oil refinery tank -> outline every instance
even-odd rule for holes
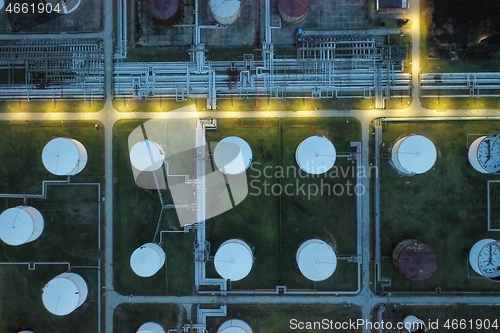
[[[245,322],[241,320],[237,319],[230,319],[222,324],[217,331],[217,333],[251,333],[253,332],[250,326]]]
[[[40,212],[35,208],[28,206],[17,206],[19,207],[10,208],[4,211],[0,216],[0,239],[7,244],[14,246],[22,245],[34,241],[41,235],[44,228],[44,219]]]
[[[500,173],[500,137],[496,135],[492,135],[488,136],[482,136],[473,141],[469,148],[468,155],[469,161],[473,168],[478,171],[482,173],[488,174],[495,173]]]
[[[181,17],[181,4],[180,0],[149,0],[149,11],[154,20],[162,24],[168,25],[173,24],[179,21]]]
[[[214,260],[215,268],[219,275],[223,277],[225,280],[238,281],[246,277],[250,273],[253,263],[253,254],[251,248],[244,241],[237,239],[231,239],[221,244],[215,255]]]
[[[227,25],[232,24],[237,21],[241,13],[241,0],[209,0],[209,7],[210,13],[217,22],[221,24]]]
[[[319,239],[311,239],[304,242],[297,251],[296,256],[296,261],[300,271],[306,278],[312,281],[323,281],[330,277],[336,269],[337,265],[337,257],[331,246]]]
[[[437,258],[435,252],[427,245],[417,240],[412,239],[408,239],[398,243],[394,250],[392,258],[393,260],[393,264],[398,272],[404,275],[408,280],[415,281],[419,281],[427,279],[434,273],[437,267]]]
[[[42,292],[42,301],[47,310],[56,315],[61,316],[67,315],[74,311],[84,303],[88,295],[88,286],[86,281],[79,274],[67,272],[69,273],[63,273],[57,276],[47,283]]]
[[[135,274],[141,277],[150,277],[157,273],[165,264],[166,256],[164,251],[158,244],[152,243],[146,243],[138,248],[134,251],[130,258],[130,265]]]
[[[154,322],[147,322],[140,326],[136,333],[165,333],[165,330],[158,324]]]
[[[80,142],[74,139],[64,138],[54,138],[46,144],[42,152],[42,161],[46,169],[52,174],[60,176],[72,176],[77,174],[83,170],[87,164],[88,156],[86,149]]]
[[[336,150],[332,142],[324,136],[311,136],[302,141],[296,149],[296,161],[301,170],[309,174],[315,174],[317,175],[325,173],[333,167],[336,159]]]
[[[278,8],[281,18],[286,22],[290,23],[294,23],[298,22],[302,20],[306,17],[308,11],[311,4],[311,0],[279,0],[278,4]]]
[[[409,135],[397,140],[391,150],[391,162],[392,164],[398,172],[404,175],[412,175],[425,173],[434,166],[437,156],[437,151],[432,141],[421,135]]]
[[[250,146],[246,141],[239,137],[231,136],[223,139],[217,144],[214,150],[214,161],[216,165],[224,174],[235,175],[240,174],[246,171],[252,162],[252,151]]]

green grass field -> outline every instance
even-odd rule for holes
[[[17,332],[24,329],[28,329],[37,332],[51,332],[70,333],[75,332],[74,328],[78,326],[78,332],[85,333],[97,333],[98,324],[97,317],[98,308],[97,300],[99,293],[97,289],[97,270],[87,269],[71,270],[81,275],[86,279],[89,286],[89,293],[86,302],[72,313],[66,316],[55,316],[44,307],[42,300],[42,289],[50,280],[59,274],[67,271],[67,265],[37,265],[35,270],[28,270],[27,265],[0,265],[0,289],[1,293],[0,304],[0,332]]]
[[[348,141],[360,139],[360,125],[353,118],[318,119],[311,119],[222,119],[218,120],[218,131],[208,132],[208,140],[212,142],[217,141],[227,136],[236,135],[246,140],[252,148],[254,156],[252,165],[247,172],[249,183],[249,196],[235,208],[210,220],[207,229],[213,252],[226,240],[232,238],[240,238],[247,242],[254,250],[255,261],[251,273],[244,279],[231,284],[232,289],[274,289],[276,285],[286,285],[290,289],[345,290],[354,290],[356,287],[357,265],[340,262],[338,270],[332,277],[321,283],[314,284],[303,277],[295,265],[295,252],[302,242],[310,238],[319,237],[331,244],[339,254],[354,254],[356,250],[355,196],[334,195],[332,190],[328,196],[326,188],[315,195],[313,191],[304,193],[298,190],[303,183],[304,188],[320,188],[324,184],[332,189],[335,184],[339,183],[341,189],[349,181],[354,182],[350,174],[345,178],[340,177],[312,178],[300,177],[295,160],[295,150],[300,142],[311,135],[325,135],[331,139],[339,152],[349,152]],[[336,164],[338,170],[352,171],[353,163],[338,157]],[[276,192],[290,183],[291,195]],[[210,264],[208,272],[215,272]],[[281,170],[288,170],[281,174],[275,175]]]
[[[320,322],[325,319],[334,323],[346,322],[350,319],[354,321],[362,316],[360,309],[354,306],[334,305],[278,305],[244,305],[234,304],[227,307],[228,317],[209,317],[207,321],[207,330],[210,332],[216,332],[217,328],[226,321],[232,319],[240,319],[244,321],[251,327],[254,332],[267,333],[304,332],[302,333],[337,332],[348,333],[361,332],[361,330],[347,329],[343,330],[327,329],[298,329],[293,327],[300,322]]]
[[[373,109],[374,105],[373,99],[316,99],[304,98],[270,99],[266,97],[260,97],[258,98],[238,99],[234,98],[222,99],[217,99],[218,110],[223,111],[255,111],[258,118],[258,111],[282,110],[287,111],[322,110],[342,110]],[[191,99],[181,102],[177,102],[172,99],[162,99],[124,100],[114,100],[113,104],[116,109],[121,112],[162,112],[171,111],[189,105],[194,104],[197,110],[201,111],[205,110],[207,105],[205,99]],[[388,104],[387,108],[399,108],[408,106],[408,99],[391,99]]]
[[[61,100],[35,101],[37,100],[29,102],[25,101],[0,101],[0,112],[56,112],[99,112],[104,106],[104,100],[95,100],[91,102],[88,102],[80,100]]]
[[[496,232],[487,232],[487,181],[497,176],[480,174],[470,166],[467,155],[468,147],[467,134],[498,133],[499,122],[490,121],[475,122],[454,121],[449,123],[439,122],[388,123],[383,135],[383,154],[399,136],[410,133],[424,135],[433,141],[438,152],[437,162],[431,170],[423,174],[410,177],[401,177],[389,164],[387,159],[381,160],[381,235],[383,256],[391,256],[394,246],[404,239],[415,238],[431,246],[437,254],[437,271],[428,280],[417,282],[409,282],[393,269],[390,259],[383,262],[383,274],[393,279],[393,291],[435,291],[437,287],[444,291],[456,292],[465,291],[484,291],[499,290],[500,286],[486,279],[476,278],[468,278],[468,253],[475,242],[483,238],[498,238]],[[472,271],[470,276],[476,276]]]

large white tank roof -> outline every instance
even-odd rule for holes
[[[299,167],[305,172],[311,174],[322,174],[331,169],[335,162],[336,158],[336,150],[332,142],[323,136],[311,136],[300,143],[296,151],[296,160]]]
[[[489,136],[482,136],[473,141],[469,148],[468,155],[469,161],[474,168],[478,171],[482,173],[500,173],[500,137],[493,135]]]
[[[245,322],[241,320],[237,319],[232,319],[223,323],[219,328],[217,332],[218,333],[251,333],[253,332],[250,326]]]
[[[132,254],[130,258],[130,264],[133,271],[138,275],[142,277],[149,277],[157,273],[163,266],[165,262],[166,257],[165,253],[162,248],[158,245],[153,243],[146,243],[135,250]]]
[[[145,140],[135,143],[130,152],[130,159],[132,164],[137,170],[142,171],[146,171],[150,172],[155,171],[162,167],[165,159],[165,153],[161,146],[157,143],[150,140]]]
[[[222,24],[231,24],[235,22],[239,18],[241,11],[241,2],[238,0],[210,0],[209,3],[210,10],[213,16],[216,21]]]
[[[56,315],[63,316],[72,312],[84,303],[88,295],[88,287],[84,279],[80,275],[73,273],[64,273],[57,276],[47,283],[42,292],[42,298],[44,305],[47,309],[47,310]]]
[[[154,322],[147,322],[140,326],[138,330],[137,329],[137,333],[165,333],[164,329],[158,324]]]
[[[237,281],[242,279],[250,273],[253,263],[253,255],[249,246],[244,242],[238,239],[232,239],[223,243],[216,252],[214,260],[215,267],[218,273],[226,280]]]
[[[45,146],[42,153],[42,161],[46,169],[52,174],[62,176],[70,176],[75,175],[83,170],[86,165],[88,157],[85,147],[77,140],[66,138],[55,138],[48,142]]]
[[[223,173],[233,175],[240,174],[246,171],[252,162],[252,152],[248,143],[240,137],[231,136],[223,139],[217,144],[214,150],[214,161],[216,165]]]
[[[315,281],[322,281],[330,277],[334,272],[337,266],[337,257],[330,245],[318,239],[310,239],[302,244],[297,251],[296,255],[296,259],[299,269],[304,276],[310,280]]]
[[[15,246],[24,244],[36,240],[42,233],[44,226],[44,221],[40,212],[33,207],[23,206],[17,206],[19,207],[10,208],[4,211],[0,216],[0,238],[7,244]]]
[[[421,135],[412,135],[400,139],[395,143],[391,153],[391,160],[398,171],[404,174],[421,174],[426,172],[432,168],[437,158],[437,152],[435,147],[431,140]]]

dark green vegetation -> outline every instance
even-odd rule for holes
[[[145,121],[120,121],[115,126],[113,139],[114,153],[115,200],[114,211],[115,227],[114,250],[115,288],[122,294],[150,295],[167,294],[184,295],[192,293],[194,282],[193,249],[194,233],[177,233],[164,236],[163,248],[166,253],[166,265],[152,277],[144,278],[137,276],[132,270],[129,263],[130,257],[134,250],[145,243],[153,241],[161,208],[157,191],[144,189],[137,186],[134,180],[129,158],[128,137],[131,131]]]
[[[405,317],[409,315],[413,315],[424,321],[427,326],[429,322],[440,324],[438,329],[433,328],[428,331],[439,333],[458,332],[467,332],[484,333],[495,332],[499,330],[500,324],[498,317],[499,306],[478,306],[461,304],[442,306],[411,306],[388,304],[383,315],[384,322],[391,322],[394,326],[398,322],[402,322]],[[394,329],[392,330],[383,330],[387,333],[399,333],[400,331]],[[447,323],[451,326],[447,328],[445,326]],[[459,326],[454,327],[455,324]],[[497,327],[495,328],[495,322]]]
[[[421,63],[422,72],[481,72],[494,71],[498,67],[499,55],[498,42],[493,40],[500,31],[500,26],[495,18],[490,23],[491,17],[498,17],[498,0],[492,0],[484,1],[477,5],[472,5],[465,1],[450,1],[420,0],[421,14]],[[494,38],[483,39],[490,36],[494,36]]]
[[[291,320],[295,319],[299,322],[321,322],[324,318],[329,322],[347,322],[350,320],[355,321],[362,316],[360,309],[354,306],[338,305],[323,305],[319,306],[305,305],[236,305],[229,305],[227,309],[228,314],[227,317],[209,317],[207,321],[207,330],[214,333],[221,324],[230,319],[240,319],[246,322],[251,327],[254,332],[265,333],[294,332],[294,331],[306,333],[318,332],[337,332],[348,333],[361,332],[361,330],[348,329],[344,330],[325,329],[321,330],[293,330],[291,326]]]
[[[50,280],[59,274],[67,271],[67,265],[36,265],[36,270],[28,270],[27,265],[0,265],[0,292],[2,296],[0,302],[0,332],[16,332],[27,329],[37,332],[51,332],[70,333],[75,332],[76,326],[78,332],[87,333],[97,333],[98,324],[97,317],[99,292],[97,288],[97,270],[91,269],[73,269],[72,271],[81,275],[85,278],[89,286],[89,294],[86,302],[72,313],[66,316],[57,316],[50,313],[44,306],[42,300],[42,289]]]
[[[360,140],[360,124],[352,118],[329,118],[281,119],[271,118],[269,119],[218,119],[218,131],[209,132],[207,140],[212,143],[231,135],[240,136],[251,145],[253,153],[253,163],[247,171],[249,186],[249,194],[245,200],[235,208],[210,220],[207,226],[207,238],[210,242],[213,253],[225,241],[232,238],[239,238],[247,242],[254,251],[254,264],[249,276],[242,280],[232,283],[232,289],[273,289],[278,285],[285,285],[290,289],[345,290],[356,290],[357,265],[340,261],[336,272],[327,280],[315,284],[302,276],[295,263],[296,251],[302,242],[311,238],[319,238],[331,244],[338,254],[344,255],[356,253],[356,197],[347,194],[348,182],[355,183],[352,173],[355,169],[355,164],[339,156],[332,171],[321,177],[307,177],[298,167],[295,161],[295,152],[299,142],[312,135],[326,135],[334,144],[338,153],[351,151],[349,141]],[[212,265],[208,265],[208,272],[215,274]],[[289,195],[281,191],[287,185]],[[319,189],[319,193],[314,194],[314,189]],[[346,191],[340,194],[341,189]]]
[[[277,99],[271,99],[259,96],[257,99],[253,98],[243,99],[217,99],[218,111],[294,111],[317,110],[345,110],[374,109],[374,99],[353,99],[349,98],[341,99],[321,99],[299,98]],[[198,111],[205,111],[206,107],[206,99],[190,99],[179,103],[172,99],[147,99],[145,100],[114,100],[113,104],[118,111],[125,112],[165,112],[175,110],[179,108],[194,104]],[[388,101],[387,108],[403,108],[409,106],[409,98],[393,98]],[[255,116],[258,117],[258,112]]]
[[[497,180],[489,183],[489,195],[490,203],[489,201],[490,215],[490,227],[494,229],[500,229],[500,182]]]
[[[440,98],[422,98],[420,99],[422,106],[428,109],[444,110],[457,109],[500,109],[500,98],[450,98],[438,97]]]
[[[161,325],[166,332],[169,329],[179,328],[187,323],[186,314],[186,310],[182,307],[176,305],[166,304],[141,304],[137,305],[129,304],[122,304],[115,309],[114,316],[114,332],[127,333],[136,333],[138,328],[144,323],[149,322],[155,322]]]
[[[381,161],[381,227],[382,255],[390,257],[396,244],[405,239],[412,238],[420,240],[433,248],[437,255],[437,271],[428,280],[417,282],[409,282],[401,275],[395,271],[389,259],[383,262],[383,275],[392,278],[394,291],[436,291],[436,287],[450,292],[499,290],[500,286],[486,279],[480,278],[469,268],[468,253],[475,242],[483,238],[498,238],[497,233],[487,231],[487,180],[496,179],[495,175],[485,175],[475,171],[469,163],[467,155],[468,145],[480,134],[498,133],[500,123],[487,121],[477,122],[452,121],[447,123],[437,122],[388,123],[383,134],[384,147],[382,153],[387,157]],[[426,173],[409,177],[402,177],[388,164],[388,148],[398,137],[410,133],[424,135],[434,142],[438,152],[436,165]]]
[[[66,100],[44,101],[35,101],[37,100],[29,102],[25,101],[0,101],[0,112],[67,112],[71,113],[76,112],[99,112],[104,106],[104,100],[96,100],[91,102],[79,100]]]

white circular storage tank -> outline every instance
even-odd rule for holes
[[[225,280],[238,281],[246,277],[250,273],[253,263],[253,253],[249,246],[244,242],[238,239],[232,239],[225,242],[220,246],[215,255],[214,262],[215,267],[219,275],[223,277]]]
[[[232,319],[223,323],[219,328],[217,332],[218,333],[253,333],[253,332],[250,326],[245,322],[241,320],[237,319]]]
[[[219,23],[227,25],[235,22],[239,17],[241,13],[241,2],[238,0],[210,0],[209,3],[210,12],[215,20]]]
[[[49,281],[42,291],[42,299],[45,307],[52,313],[59,316],[63,316],[71,313],[83,304],[87,298],[88,294],[88,287],[86,282],[80,275],[73,273],[62,273]]]
[[[419,331],[420,330],[425,330],[426,328],[425,322],[415,316],[411,315],[408,316],[403,319],[404,328],[410,333],[414,333]]]
[[[5,0],[0,0],[0,10],[3,10],[5,4]]]
[[[297,251],[296,256],[297,265],[302,274],[308,279],[314,281],[322,281],[330,277],[334,272],[337,266],[337,258],[335,253],[331,246],[324,242],[318,239],[310,239],[302,244]]]
[[[4,211],[0,216],[0,237],[2,241],[10,245],[17,246],[31,242],[37,239],[43,231],[44,227],[44,219],[40,212],[35,208],[27,206],[17,206],[19,207],[10,208]]]
[[[142,277],[149,277],[157,273],[163,266],[165,262],[166,258],[165,252],[163,250],[160,246],[154,243],[146,243],[135,250],[132,254],[130,258],[130,263],[131,267],[135,274]]]
[[[162,147],[158,144],[150,140],[145,140],[136,143],[130,151],[130,159],[132,164],[137,170],[141,171],[146,171],[150,172],[155,171],[162,167],[165,159],[165,153]]]
[[[164,329],[158,324],[153,322],[147,322],[140,326],[136,333],[165,333]]]
[[[240,137],[232,136],[223,139],[217,144],[214,150],[214,161],[216,165],[223,173],[231,175],[241,174],[247,170],[251,163],[253,155],[250,147],[248,143]]]
[[[411,135],[399,139],[394,145],[391,152],[391,161],[393,165],[400,173],[408,175],[421,174],[426,172],[432,168],[437,158],[437,152],[435,147],[431,140],[421,135]]]
[[[84,146],[77,140],[66,138],[55,138],[48,142],[45,146],[42,153],[42,161],[46,169],[52,174],[60,176],[70,176],[75,175],[82,171],[85,168],[88,158],[87,152]]]
[[[23,330],[24,331],[20,331],[17,333],[35,333],[33,331]]]
[[[332,142],[323,136],[311,136],[300,143],[296,151],[296,160],[299,167],[305,172],[309,174],[322,174],[331,169],[335,162],[336,158],[336,150]]]
[[[474,271],[480,275],[488,278],[497,280],[500,279],[500,242],[493,239],[482,239],[474,244],[469,254],[469,262]]]
[[[500,173],[500,138],[496,136],[492,135],[490,136],[482,136],[473,141],[469,148],[468,155],[469,161],[473,168],[478,171],[485,174],[492,173]]]

